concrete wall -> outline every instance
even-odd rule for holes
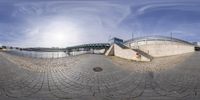
[[[137,59],[136,58],[136,52],[132,51],[134,50],[128,49],[123,49],[117,45],[115,43],[114,46],[114,55],[119,57],[128,59],[133,60],[131,59],[135,60],[139,60]]]
[[[116,44],[113,44],[106,53],[106,55],[112,55],[122,58],[131,60],[142,61],[149,61],[151,60],[147,58],[142,55],[137,55],[137,52],[131,49],[126,49],[122,48]]]
[[[136,48],[141,50],[145,52],[154,57],[160,57],[174,55],[181,54],[185,53],[194,52],[194,46],[192,45],[176,42],[168,41],[142,41],[138,43],[133,43],[128,45],[132,47],[130,48]]]
[[[97,54],[104,54],[105,53],[105,49],[100,49],[98,50],[94,50],[94,53]]]
[[[105,55],[108,56],[114,56],[114,45],[111,45],[109,49],[106,51]]]

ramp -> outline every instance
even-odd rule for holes
[[[147,54],[146,54],[143,52],[139,50],[135,50],[131,49],[126,46],[122,44],[114,43],[116,44],[111,45],[111,46],[107,51],[105,55],[108,56],[115,56],[126,59],[138,61],[150,61],[153,59]]]
[[[153,57],[145,52],[139,49],[133,49],[133,50],[146,57],[150,59],[151,61],[153,58]]]
[[[111,45],[109,49],[106,51],[105,55],[108,56],[114,56],[114,45]]]

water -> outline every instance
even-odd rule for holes
[[[7,53],[15,55],[27,57],[38,58],[59,58],[63,57],[72,56],[84,54],[104,54],[105,50],[105,49],[94,50],[84,51],[75,51],[68,53],[62,51],[54,52],[37,51],[22,51],[15,49],[11,49],[7,51]]]
[[[64,52],[40,52],[36,51],[38,52],[34,51],[23,51],[15,50],[11,50],[7,52],[7,53],[15,55],[27,57],[40,58],[58,58],[70,56],[66,53]]]
[[[69,54],[65,52],[57,51],[59,52],[47,52],[31,51],[26,51],[14,50],[10,50],[8,51],[7,52],[7,53],[15,55],[27,57],[38,58],[59,58],[63,57],[72,56],[84,54],[92,54],[90,53],[94,54],[93,53],[97,54],[101,54],[105,51],[103,50],[102,52],[102,50],[86,51],[78,51],[70,52]]]

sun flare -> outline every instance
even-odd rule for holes
[[[47,26],[43,27],[41,34],[42,36],[42,40],[44,43],[50,45],[48,44],[58,47],[65,47],[70,44],[74,44],[70,42],[74,41],[77,42],[78,40],[78,36],[79,32],[76,26],[73,24],[69,22],[59,20],[59,21],[48,22],[50,23]]]

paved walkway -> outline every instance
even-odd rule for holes
[[[59,100],[63,99],[82,100],[179,100],[200,100],[200,53],[196,52],[177,56],[166,57],[155,59],[151,62],[137,62],[129,61],[121,59],[114,57],[108,57],[100,55],[83,55],[72,57],[63,58],[55,59],[38,59],[21,57],[8,54],[0,52],[0,100]],[[98,68],[97,72],[93,69]]]

